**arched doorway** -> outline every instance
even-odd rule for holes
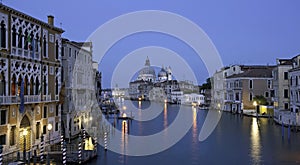
[[[24,147],[26,146],[26,151],[30,150],[31,146],[31,136],[30,121],[26,114],[21,121],[19,132],[20,138],[19,142],[20,150],[23,151],[24,151]],[[25,146],[24,144],[25,141]]]

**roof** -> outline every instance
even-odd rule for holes
[[[291,59],[277,59],[277,64],[280,65],[293,65],[293,60]]]
[[[275,66],[243,66],[242,70],[245,72],[238,74],[237,74],[230,76],[226,77],[229,78],[237,78],[244,77],[261,78],[272,78],[272,71]]]
[[[32,17],[24,13],[7,6],[2,4],[0,4],[0,9],[4,10],[5,11],[9,12],[15,15],[22,17],[31,21],[35,23],[39,24],[48,28],[56,31],[62,33],[65,31],[62,29],[51,25],[38,19]]]

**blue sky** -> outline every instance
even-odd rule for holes
[[[299,42],[300,34],[300,13],[299,8],[300,4],[300,0],[290,0],[286,1],[280,0],[254,0],[250,1],[238,0],[232,0],[220,1],[212,0],[208,1],[192,0],[188,1],[178,0],[124,0],[120,1],[108,0],[71,1],[67,0],[63,1],[59,0],[29,0],[25,1],[9,0],[3,0],[4,4],[14,8],[41,20],[47,21],[47,15],[51,14],[55,16],[55,22],[56,26],[60,27],[60,22],[65,32],[63,37],[76,41],[85,41],[91,33],[104,23],[116,17],[126,13],[143,10],[162,10],[172,12],[178,14],[191,20],[204,30],[210,38],[218,50],[224,65],[239,64],[274,64],[277,58],[290,58],[300,53],[300,46]],[[180,41],[169,36],[155,33],[143,33],[126,37],[112,47],[102,61],[106,62],[99,67],[103,73],[103,83],[105,87],[110,85],[110,79],[108,78],[117,64],[125,55],[134,50],[148,45],[152,45],[166,47],[178,53],[186,60],[197,75],[198,83],[202,83],[208,75],[201,61],[190,48]]]

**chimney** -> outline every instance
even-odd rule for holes
[[[50,15],[48,15],[48,24],[52,26],[54,26],[54,16]]]

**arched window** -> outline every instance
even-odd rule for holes
[[[29,39],[30,39],[29,35],[27,30],[26,29],[24,35],[25,39],[24,44],[24,49],[27,50],[28,48]]]
[[[46,76],[44,76],[43,81],[43,91],[44,89],[43,94],[46,95],[47,93],[47,89]]]
[[[11,91],[11,95],[14,95],[12,96],[16,95],[16,76],[14,75],[13,74],[12,78],[11,82],[12,80]]]
[[[14,25],[12,28],[12,46],[15,47],[16,47],[17,35],[16,29]]]
[[[22,30],[22,28],[19,28],[18,33],[18,48],[22,48],[22,47],[23,43],[22,45],[23,41]]]
[[[6,48],[6,29],[4,21],[2,21],[0,27],[1,42],[1,46],[2,48]]]
[[[25,76],[24,85],[24,95],[28,95],[28,80],[27,76]]]
[[[56,59],[60,58],[59,57],[59,47],[58,40],[56,40],[55,47]]]
[[[41,87],[38,77],[36,77],[35,84],[35,95],[39,95],[41,92]]]
[[[35,37],[35,43],[34,41],[35,46],[33,47],[35,47],[35,51],[38,52],[39,50],[39,37],[37,33]]]
[[[0,75],[0,95],[2,96],[6,95],[6,91],[5,93],[6,88],[5,81],[5,76],[3,71]]]
[[[29,94],[32,95],[34,94],[34,84],[33,75],[30,80],[30,90]]]
[[[30,37],[28,43],[29,41],[28,45],[29,43],[29,50],[32,51],[34,46],[33,43],[34,45],[34,37],[33,32],[31,32]]]

